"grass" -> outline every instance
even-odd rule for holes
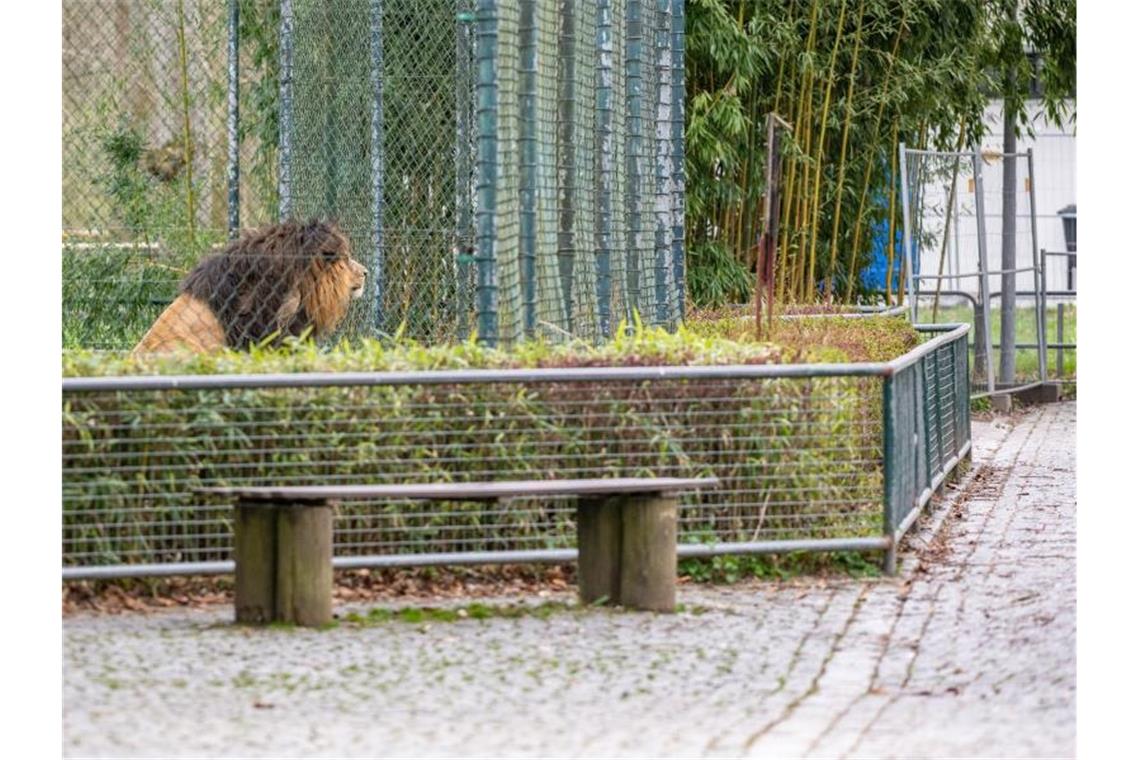
[[[1019,344],[1036,344],[1037,338],[1036,310],[1031,305],[1016,308],[1015,315],[1015,341]],[[1075,349],[1062,350],[1062,368],[1059,377],[1056,368],[1056,350],[1048,349],[1046,357],[1046,373],[1048,379],[1075,379],[1077,354]],[[952,302],[939,306],[938,323],[960,322],[972,325],[970,341],[973,341],[973,329],[974,319],[972,307]],[[1032,379],[1038,376],[1038,359],[1036,349],[1018,349],[1015,356],[1015,376],[1019,379]],[[1077,329],[1076,304],[1064,304],[1063,333],[1065,343],[1076,343]],[[1058,314],[1056,304],[1051,304],[1045,311],[1045,333],[1046,343],[1057,343]],[[991,332],[996,371],[1001,333],[1001,312],[996,306],[991,309]],[[925,306],[919,309],[919,323],[933,320],[932,307]],[[970,360],[973,367],[973,354],[971,350]]]
[[[115,247],[109,244],[100,247],[65,250],[62,261],[62,299],[65,306],[62,323],[62,344],[65,350],[89,347],[104,349],[129,349],[134,346],[162,311],[176,296],[178,283],[193,265],[193,257],[158,253],[143,247]]]

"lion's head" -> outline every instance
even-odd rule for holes
[[[222,251],[201,261],[181,284],[181,293],[209,306],[224,333],[226,346],[238,348],[261,342],[276,333],[278,338],[300,335],[310,328],[317,337],[330,334],[345,317],[351,301],[363,294],[367,270],[352,258],[349,240],[336,223],[313,220],[304,224],[293,221],[267,226],[241,236]]]

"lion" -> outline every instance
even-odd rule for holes
[[[229,243],[223,250],[200,261],[181,283],[178,296],[162,313],[133,350],[132,355],[182,351],[206,353],[227,347],[241,349],[268,341],[277,345],[284,337],[304,335],[309,330],[314,337],[328,336],[344,318],[352,300],[363,296],[367,269],[351,257],[349,240],[335,222],[313,220],[305,224],[289,221],[256,229]]]

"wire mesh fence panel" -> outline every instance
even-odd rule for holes
[[[674,139],[679,118],[683,36],[673,23],[673,5],[652,0],[614,1],[593,3],[485,2],[477,10],[477,110],[480,114],[476,167],[478,235],[477,333],[485,341],[508,344],[535,333],[553,339],[579,337],[594,341],[611,336],[621,320],[673,325],[680,319],[683,294],[676,281],[682,249],[675,237],[683,181],[680,140]]]
[[[991,376],[997,387],[1010,387],[1044,380],[1045,307],[1043,274],[1037,242],[1031,160],[1028,154],[946,153],[906,150],[909,243],[911,247],[911,290],[916,292],[914,315],[918,322],[963,322],[972,325],[971,375],[976,393],[988,392]],[[1004,189],[1003,164],[1011,161],[1013,184],[1008,192]],[[989,341],[978,341],[975,336],[989,331]],[[1003,208],[1011,203],[1009,220]],[[1010,228],[1003,233],[1003,221]]]
[[[241,229],[315,218],[337,222],[355,256],[371,273],[367,296],[354,302],[326,341],[397,333],[434,343],[478,336],[487,343],[511,344],[529,336],[603,340],[624,320],[674,326],[683,312],[682,4],[673,0],[612,0],[547,3],[525,0],[256,0],[151,2],[147,0],[67,1],[64,6],[64,346],[129,350],[182,291],[179,286],[193,267]]]
[[[64,561],[67,566],[214,561],[230,559],[229,509],[193,492],[207,486],[441,482],[602,477],[717,476],[720,490],[685,496],[679,518],[681,542],[729,542],[873,536],[882,534],[881,380],[877,377],[710,379],[456,382],[353,386],[66,393],[64,404],[63,459]],[[575,544],[572,503],[518,500],[493,504],[345,503],[335,519],[337,556],[565,548]]]
[[[884,417],[885,467],[884,483],[888,526],[898,535],[904,532],[931,497],[933,492],[951,473],[962,457],[968,454],[971,443],[969,393],[968,347],[964,333],[959,339],[932,343],[932,350],[925,351],[916,362],[900,369],[885,381]]]
[[[105,349],[129,349],[176,294],[178,283],[203,253],[227,238],[231,200],[228,185],[231,143],[241,149],[244,215],[248,218],[264,218],[275,206],[275,113],[262,101],[267,90],[276,87],[276,65],[266,66],[266,55],[276,47],[275,4],[243,0],[247,11],[238,56],[248,62],[241,72],[243,98],[235,105],[249,115],[231,140],[228,131],[229,41],[240,38],[226,3],[185,0],[158,3],[141,0],[69,0],[63,3],[63,346]]]

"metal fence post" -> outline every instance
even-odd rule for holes
[[[1037,325],[1038,359],[1039,378],[1043,383],[1046,379],[1046,350],[1045,300],[1043,271],[1044,261],[1044,256],[1039,254],[1037,231],[1034,164],[1032,148],[1027,148],[1027,155],[1032,249],[1034,256],[1033,266],[1035,299],[1035,310]]]
[[[959,384],[955,397],[958,404],[958,423],[962,437],[958,444],[959,452],[965,445],[966,441],[973,439],[970,427],[970,388],[968,335],[964,335],[954,344],[959,346],[956,361],[956,377]]]
[[[370,74],[372,94],[371,128],[372,217],[373,268],[375,326],[378,331],[384,328],[385,258],[383,221],[384,217],[385,161],[384,143],[383,76],[383,9],[382,0],[370,0],[370,47],[371,57]]]
[[[524,304],[524,330],[527,337],[534,336],[537,304],[535,274],[536,268],[537,164],[537,129],[536,120],[538,35],[535,0],[520,0],[520,59],[521,81],[520,104],[520,253],[522,287]]]
[[[900,190],[902,207],[904,246],[904,270],[913,257],[913,250],[910,207],[910,189],[906,156],[907,154],[905,142],[899,142],[899,173],[901,184]],[[918,323],[918,290],[917,281],[911,284],[910,298],[911,302],[911,323]],[[887,272],[888,284],[892,273]],[[905,282],[904,276],[899,282]],[[917,270],[917,266],[911,268]]]
[[[1057,324],[1056,333],[1057,337],[1056,360],[1056,376],[1059,381],[1063,378],[1064,364],[1064,351],[1063,347],[1065,334],[1064,329],[1064,308],[1065,304],[1062,302],[1057,304]]]
[[[894,537],[899,500],[898,475],[895,459],[896,414],[895,395],[895,375],[891,374],[883,377],[881,398],[883,425],[882,429],[883,473],[883,532],[890,542],[884,558],[884,574],[895,575],[897,570],[897,550]]]
[[[672,273],[672,206],[673,198],[671,193],[673,137],[671,119],[673,106],[671,65],[673,58],[671,40],[672,26],[671,15],[672,7],[671,0],[657,0],[654,17],[655,23],[651,25],[653,35],[654,65],[653,89],[654,95],[654,216],[655,220],[654,241],[654,280],[655,324],[668,324],[671,316],[668,306],[672,289],[668,280]]]
[[[575,231],[577,214],[575,204],[577,151],[575,142],[580,138],[575,128],[576,96],[575,69],[576,42],[575,38],[576,12],[574,0],[562,0],[559,11],[558,66],[557,146],[556,163],[559,214],[557,256],[560,288],[565,326],[572,331],[574,315],[573,288],[576,238]]]
[[[496,202],[498,103],[496,60],[498,36],[497,4],[495,0],[478,0],[477,7],[476,51],[477,135],[478,150],[476,162],[477,174],[476,186],[477,204],[476,214],[477,234],[477,315],[479,340],[493,347],[497,341],[496,244]]]
[[[595,255],[600,338],[606,339],[612,336],[612,279],[611,260],[613,249],[613,202],[615,146],[614,142],[613,113],[614,54],[613,9],[611,0],[597,0],[597,94],[596,98],[598,151],[597,202],[598,210]]]
[[[228,60],[227,83],[227,174],[228,232],[231,239],[236,238],[240,227],[240,148],[239,125],[239,7],[238,0],[228,0]]]
[[[677,291],[676,309],[673,317],[679,321],[684,318],[686,301],[684,248],[685,220],[684,130],[685,71],[684,56],[684,43],[685,33],[684,0],[672,0],[672,107],[671,111],[673,148],[672,152],[673,172],[673,224],[672,249],[673,283]]]
[[[473,295],[472,271],[475,249],[472,231],[472,214],[473,200],[471,191],[473,158],[472,153],[471,126],[473,101],[471,68],[472,48],[472,34],[471,25],[475,19],[470,0],[457,0],[456,25],[456,78],[455,91],[456,133],[456,196],[455,200],[456,216],[455,242],[457,290],[457,310],[456,319],[457,339],[467,340],[471,330],[469,322]]]
[[[281,219],[288,219],[292,213],[292,155],[293,133],[293,94],[292,89],[293,67],[293,33],[294,27],[293,0],[281,0],[280,11],[280,95],[278,191],[279,215]]]
[[[641,208],[643,192],[641,161],[643,157],[642,81],[643,27],[641,0],[630,0],[626,6],[625,91],[626,136],[625,155],[625,215],[627,228],[626,301],[628,315],[631,319],[634,311],[640,311],[643,304],[641,293],[641,258],[644,239]]]
[[[995,391],[995,371],[992,353],[992,333],[990,319],[990,302],[989,273],[987,247],[981,149],[976,146],[972,157],[975,185],[975,207],[978,241],[980,299],[983,335],[975,335],[976,344],[983,346],[983,354],[986,366],[987,391],[991,394]]]

